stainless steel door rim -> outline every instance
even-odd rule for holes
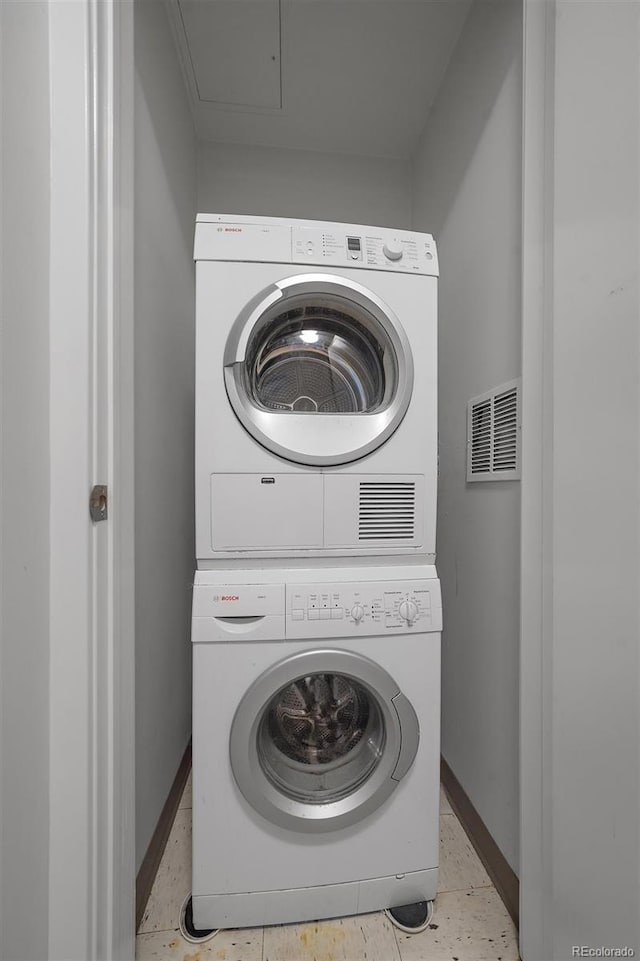
[[[230,761],[235,780],[246,801],[269,821],[299,832],[322,832],[339,829],[357,822],[375,810],[387,799],[410,768],[418,749],[419,727],[415,711],[394,680],[384,669],[365,656],[341,650],[318,649],[299,653],[277,663],[254,682],[240,701],[233,720],[230,739]],[[338,719],[339,734],[333,734],[333,744],[340,746],[334,758],[325,750],[327,762],[311,759],[311,767],[305,761],[305,743],[291,744],[278,753],[277,745],[264,751],[265,730],[269,734],[268,710],[291,685],[316,677],[336,676],[350,683],[370,703],[366,711],[360,706],[359,721]],[[314,776],[320,777],[321,786],[315,799],[307,787]],[[320,726],[327,723],[317,708],[311,711]],[[366,716],[367,725],[358,738],[356,725]]]
[[[413,385],[413,363],[409,343],[400,322],[388,306],[373,293],[350,279],[324,274],[302,274],[282,280],[259,293],[238,317],[228,338],[224,358],[225,384],[230,403],[243,426],[263,446],[288,460],[308,465],[337,465],[359,459],[385,442],[401,423],[410,402]],[[288,329],[289,340],[276,341],[278,325],[285,330],[291,316],[305,304],[305,324],[313,329],[314,312],[318,317],[318,330]]]

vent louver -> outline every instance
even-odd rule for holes
[[[515,379],[469,401],[467,413],[467,481],[510,480],[520,479],[520,381]]]
[[[383,540],[413,540],[415,536],[416,506],[416,482],[382,482],[360,482],[359,494],[358,541]]]

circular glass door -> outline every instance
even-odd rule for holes
[[[257,736],[258,757],[265,776],[286,797],[308,804],[334,803],[353,793],[372,773],[383,755],[385,738],[385,726],[380,708],[368,690],[351,677],[333,673],[315,673],[294,680],[283,687],[271,700],[263,713]]]
[[[391,794],[402,774],[411,766],[418,744],[418,722],[414,712],[388,673],[367,658],[344,651],[313,651],[293,656],[273,667],[248,690],[237,709],[232,728],[230,747],[231,764],[236,782],[246,800],[267,819],[284,826],[305,831],[325,831],[356,822],[379,806]]]
[[[263,446],[295,462],[310,464],[338,464],[357,459],[379,446],[394,432],[406,411],[412,391],[413,369],[409,348],[402,328],[390,309],[369,291],[352,281],[323,274],[298,276],[279,283],[260,294],[235,323],[225,352],[225,381],[230,402],[242,423]]]
[[[396,357],[388,335],[372,314],[356,304],[347,305],[335,294],[311,295],[307,293],[288,298],[285,310],[280,303],[263,315],[262,322],[252,331],[248,344],[245,366],[246,388],[253,403],[265,410],[317,413],[368,413],[381,409],[396,391],[398,374]]]

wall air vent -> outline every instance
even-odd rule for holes
[[[392,541],[412,541],[415,537],[416,511],[416,481],[360,481],[359,489],[358,539],[360,542],[385,540]]]
[[[519,379],[504,384],[469,401],[467,407],[467,481],[520,480],[521,425],[520,406],[520,391],[521,383]]]

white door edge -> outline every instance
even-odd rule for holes
[[[51,446],[50,533],[51,562],[49,959],[131,959],[134,955],[135,846],[134,842],[133,477],[132,175],[133,5],[87,0],[65,5],[49,0],[51,113],[50,422]],[[88,513],[89,491],[96,482],[109,485],[109,520],[93,524]]]
[[[520,954],[525,961],[553,958],[552,927],[552,883],[550,779],[550,714],[546,709],[551,685],[548,650],[551,637],[551,545],[552,521],[549,492],[552,464],[552,359],[549,355],[549,329],[552,324],[553,157],[555,0],[524,0],[523,41],[523,96],[522,351],[521,608],[520,669]]]

